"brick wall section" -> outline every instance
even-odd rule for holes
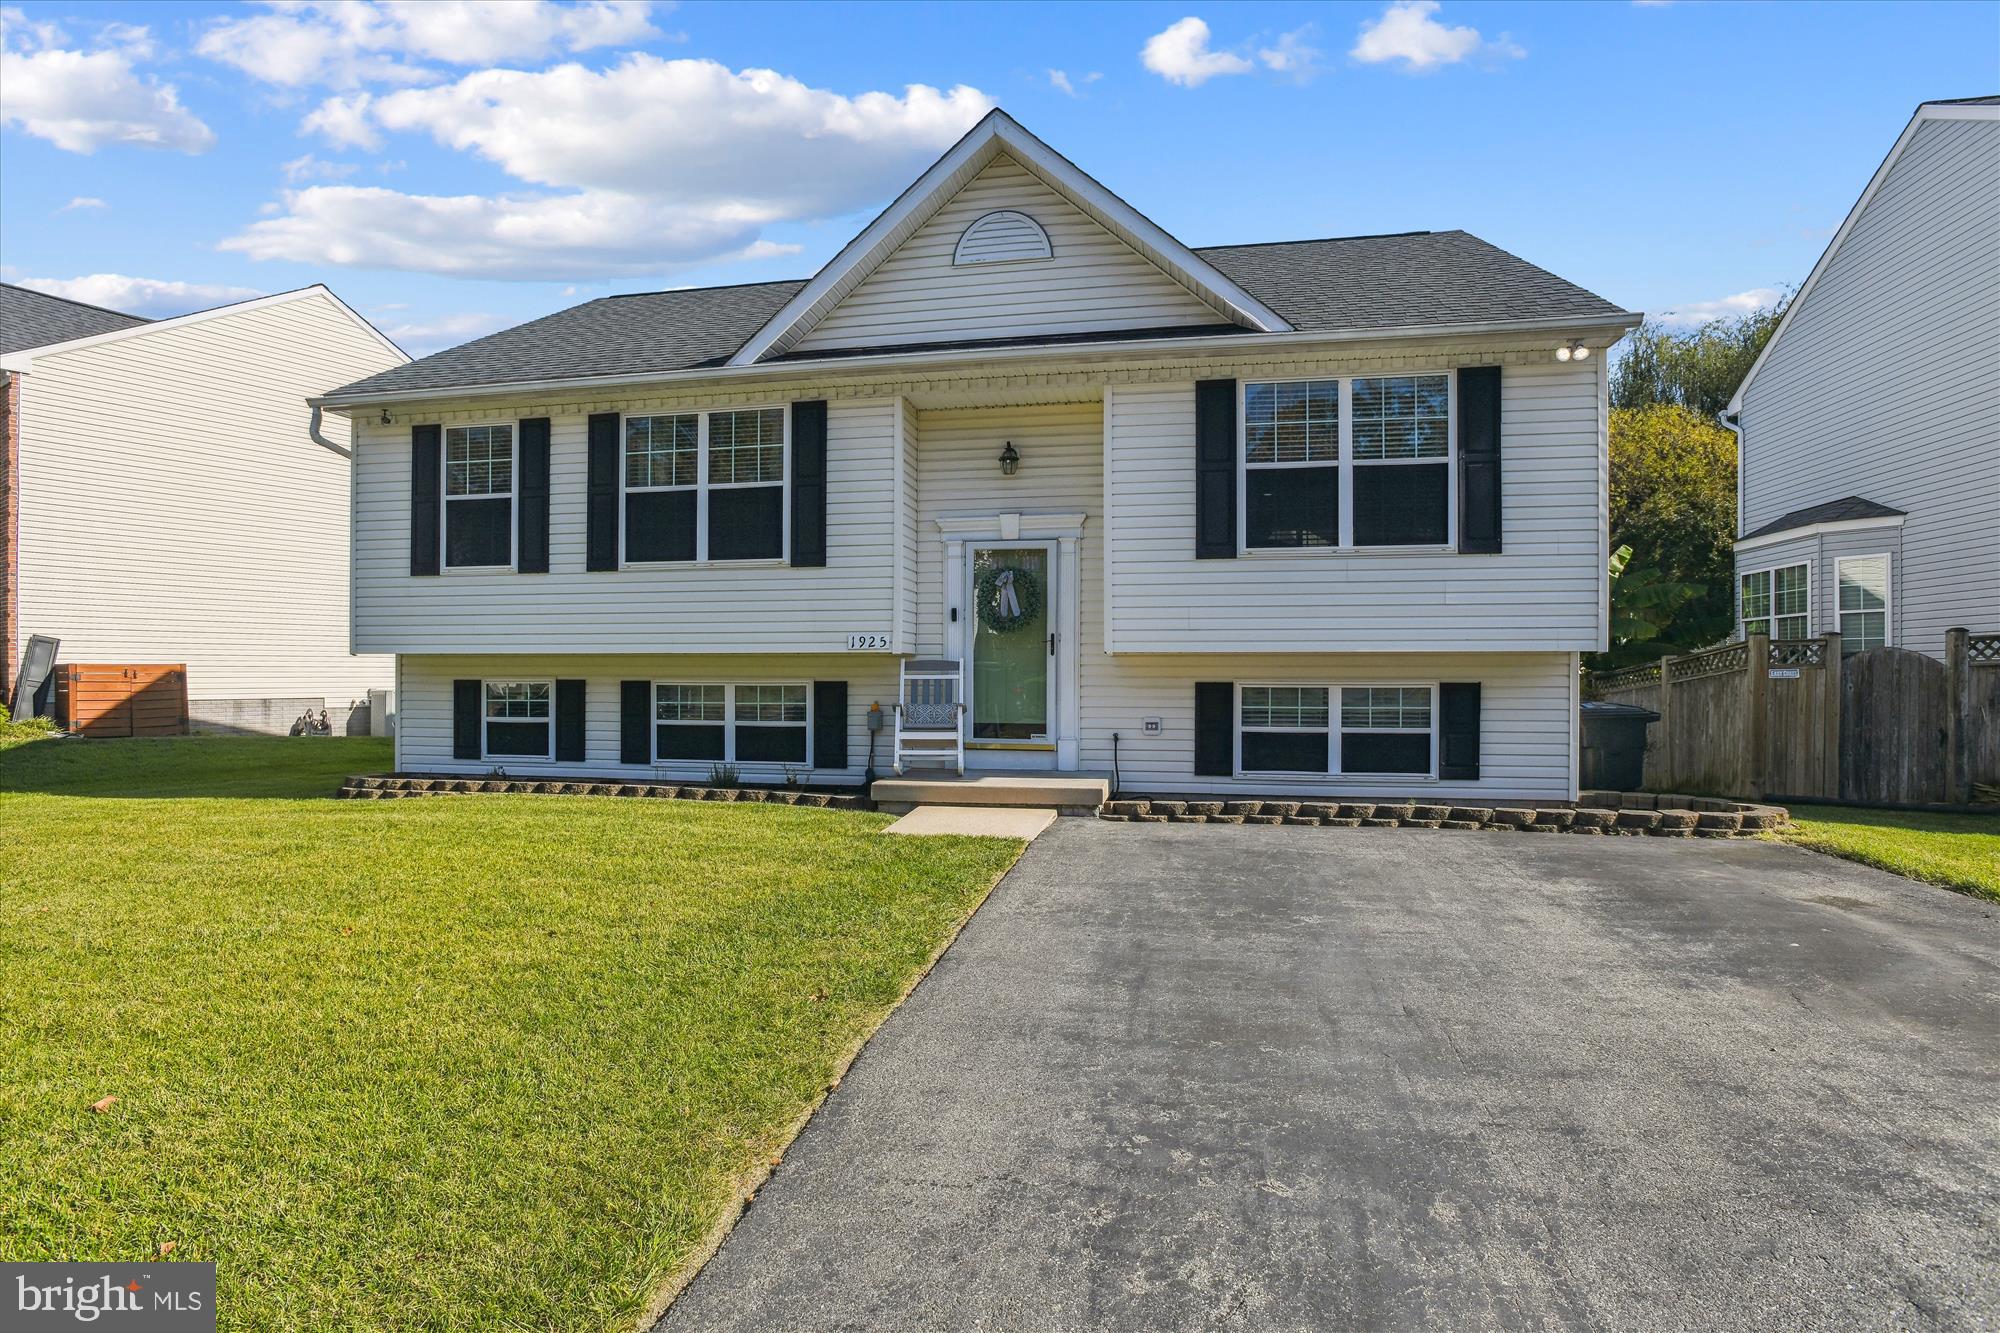
[[[18,423],[17,396],[20,388],[17,376],[0,371],[0,706],[4,706],[11,694],[15,667],[20,649],[17,640],[18,580]]]

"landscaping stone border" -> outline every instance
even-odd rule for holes
[[[1487,830],[1588,835],[1722,838],[1748,836],[1789,824],[1788,812],[1781,807],[1701,797],[1644,793],[1586,792],[1576,804],[1482,806],[1400,800],[1366,801],[1162,799],[1148,798],[1112,800],[1098,813],[1101,819],[1118,822],[1156,822]]]
[[[619,797],[769,804],[847,810],[868,810],[874,808],[865,795],[790,787],[724,786],[654,782],[470,778],[450,775],[356,775],[348,777],[335,795],[340,799],[388,799],[457,794],[518,794]]]

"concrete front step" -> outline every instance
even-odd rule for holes
[[[870,791],[879,811],[904,814],[918,806],[1042,807],[1059,809],[1064,814],[1095,814],[1110,797],[1107,778],[1045,774],[984,775],[961,777],[947,774],[932,776],[911,775],[877,780]]]

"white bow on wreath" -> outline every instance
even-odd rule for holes
[[[1015,570],[1002,570],[995,579],[996,609],[999,614],[1009,619],[1019,618],[1022,614],[1022,609],[1014,588]]]

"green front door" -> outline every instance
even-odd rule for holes
[[[1051,635],[1052,562],[1047,547],[975,549],[970,557],[974,612],[971,639],[972,683],[972,741],[1046,742],[1049,738],[1052,670]]]

